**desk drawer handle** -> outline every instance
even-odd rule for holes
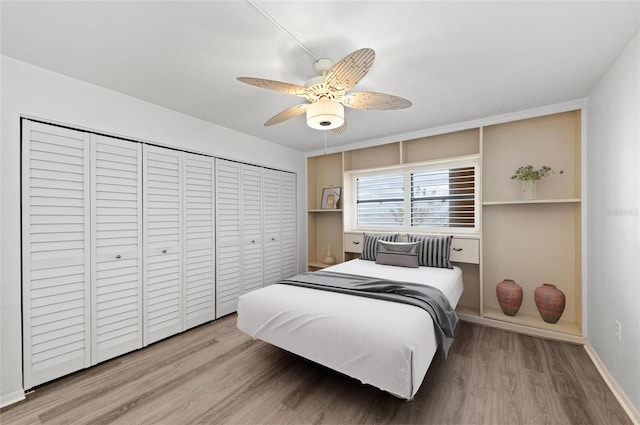
[[[358,241],[352,241],[353,244],[358,245],[359,245],[360,242]]]
[[[163,252],[161,253],[166,254],[167,252],[167,250],[165,249],[161,251]]]
[[[463,248],[455,248],[454,246],[453,250],[458,252],[463,250]]]

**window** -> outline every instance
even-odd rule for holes
[[[354,230],[363,230],[424,231],[468,232],[477,230],[476,174],[477,166],[477,159],[466,159],[385,170],[352,174],[353,187],[355,196],[354,211]]]

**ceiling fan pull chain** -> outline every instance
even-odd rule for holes
[[[327,131],[324,131],[324,154],[326,157],[327,153]]]

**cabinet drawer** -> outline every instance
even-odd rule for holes
[[[450,260],[453,262],[458,262],[479,264],[479,239],[461,239],[454,237],[452,241],[450,255]]]
[[[352,253],[362,253],[363,238],[363,234],[351,233],[344,233],[344,251]]]
[[[479,264],[479,239],[466,239],[453,237],[450,254],[450,260],[454,262],[458,262]],[[355,233],[344,233],[344,251],[351,253],[362,253],[363,238],[363,234]]]

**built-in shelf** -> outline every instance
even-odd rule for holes
[[[469,321],[473,322],[475,318],[480,318],[480,313],[479,308],[470,307],[466,306],[458,305],[455,310],[461,320]]]
[[[532,204],[543,204],[566,203],[578,203],[582,201],[578,198],[566,198],[562,199],[546,199],[524,200],[518,200],[496,201],[485,201],[482,203],[484,206],[499,205],[509,205]]]
[[[340,209],[311,209],[313,210],[308,210],[309,213],[326,213],[337,212],[341,212],[344,210]]]
[[[543,329],[547,330],[571,335],[580,336],[582,333],[576,324],[576,323],[561,320],[554,324],[546,322],[538,315],[526,314],[520,312],[515,315],[517,316],[507,316],[500,310],[486,306],[484,308],[484,317],[491,319],[495,319],[507,322],[521,325],[534,327],[538,329]]]
[[[319,261],[310,261],[308,264],[309,267],[312,267],[318,269],[322,269],[328,267],[330,267],[330,265],[328,265]]]

